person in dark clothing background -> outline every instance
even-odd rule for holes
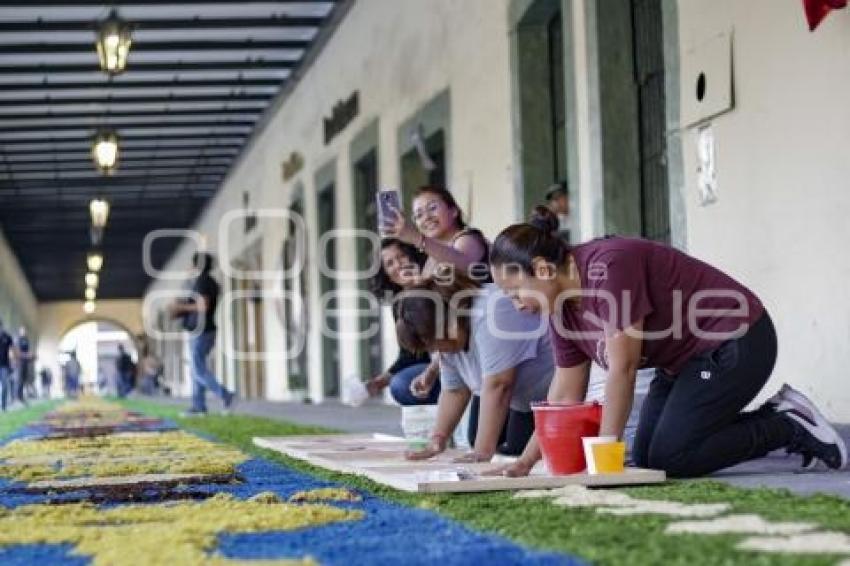
[[[172,303],[169,309],[171,316],[182,320],[184,330],[191,332],[191,362],[193,385],[192,406],[185,414],[189,416],[202,416],[207,413],[206,398],[207,388],[221,398],[223,403],[225,412],[229,412],[234,400],[234,394],[221,385],[207,365],[207,358],[215,343],[216,336],[215,313],[220,292],[220,286],[211,275],[213,257],[206,253],[196,253],[193,257],[193,264],[199,273],[192,286],[192,299]]]
[[[2,398],[2,411],[6,411],[9,398],[11,369],[11,355],[14,343],[12,337],[4,330],[2,320],[0,320],[0,398]]]
[[[135,368],[133,362],[123,345],[118,344],[118,350],[119,354],[116,362],[118,377],[117,390],[119,398],[123,398],[130,393],[134,386],[134,372]]]
[[[47,367],[43,367],[39,373],[41,384],[42,393],[43,397],[49,399],[51,395],[50,394],[52,383],[53,376],[51,370]]]
[[[27,383],[30,378],[30,374],[32,370],[32,363],[34,356],[31,349],[31,345],[25,327],[21,326],[19,330],[16,347],[17,369],[17,376],[15,394],[18,401],[24,405],[28,405],[24,394]]]

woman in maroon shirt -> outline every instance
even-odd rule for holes
[[[803,455],[805,466],[820,460],[833,469],[846,466],[847,450],[841,438],[806,396],[786,386],[758,411],[742,412],[769,379],[776,360],[777,342],[773,324],[761,301],[747,288],[715,268],[673,248],[647,240],[615,237],[599,239],[571,248],[553,234],[558,221],[550,211],[539,206],[529,222],[508,227],[495,240],[490,258],[494,280],[514,301],[516,308],[551,315],[550,333],[557,368],[549,393],[550,401],[583,402],[591,360],[609,371],[600,435],[622,435],[633,400],[636,369],[659,367],[643,405],[632,455],[638,466],[665,470],[670,476],[689,477],[704,475],[764,455],[781,447]],[[541,456],[534,438],[518,461],[502,470],[509,475],[525,475]]]

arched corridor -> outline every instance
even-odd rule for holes
[[[56,359],[60,368],[65,366],[71,353],[75,355],[82,369],[80,380],[81,392],[99,395],[117,395],[119,378],[117,366],[120,345],[137,365],[140,357],[134,337],[123,327],[111,321],[103,319],[94,319],[79,323],[63,334],[59,342],[59,353]],[[57,385],[63,382],[59,380]]]

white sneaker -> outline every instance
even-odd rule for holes
[[[788,451],[802,454],[804,458],[804,469],[813,469],[819,459],[830,468],[838,470],[845,468],[848,462],[847,446],[838,432],[820,412],[811,400],[801,392],[788,385],[784,384],[778,393],[767,402],[774,405],[776,411],[786,414],[790,418],[798,425],[798,433]]]

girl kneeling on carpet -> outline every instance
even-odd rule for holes
[[[761,390],[772,372],[777,354],[777,338],[771,318],[756,295],[723,272],[669,246],[646,240],[615,237],[599,239],[571,248],[551,233],[558,223],[552,212],[539,206],[529,222],[508,227],[496,238],[490,258],[495,283],[512,299],[519,310],[551,315],[551,333],[557,368],[549,394],[551,401],[577,402],[584,399],[591,359],[608,370],[605,400],[600,435],[621,435],[632,404],[636,369],[644,367],[659,367],[642,408],[632,456],[638,466],[660,469],[675,477],[701,476],[784,448],[804,456],[804,463],[820,460],[833,469],[845,467],[848,455],[843,440],[807,397],[787,386],[759,411],[742,412]],[[534,439],[517,462],[501,470],[508,475],[526,475],[541,455]]]
[[[530,402],[545,399],[554,370],[546,321],[535,315],[516,311],[510,301],[492,284],[480,285],[456,272],[451,278],[436,276],[402,292],[397,299],[398,321],[396,327],[400,344],[412,351],[440,351],[440,391],[437,420],[429,445],[424,450],[406,454],[411,459],[424,459],[442,452],[469,403],[471,402],[468,437],[473,450],[462,461],[489,461],[497,450],[504,454],[520,454],[533,433],[533,419]]]

